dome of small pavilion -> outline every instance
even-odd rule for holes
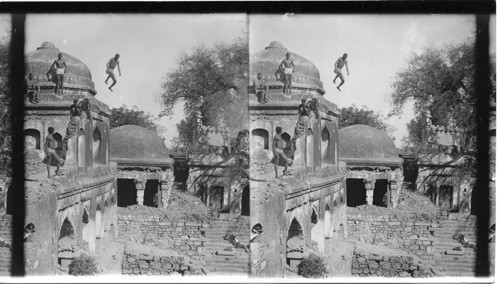
[[[143,167],[152,166],[170,166],[173,164],[173,160],[169,157],[167,149],[162,139],[154,131],[135,125],[125,125],[110,129],[110,157],[111,161],[116,162],[120,166],[139,166]]]
[[[358,124],[349,126],[339,129],[339,160],[346,162],[347,166],[398,166],[401,161],[393,141],[386,133],[373,127],[365,125]]]
[[[66,63],[67,67],[64,79],[64,89],[70,89],[85,90],[94,95],[96,94],[95,87],[90,70],[82,61],[56,48],[54,44],[50,42],[45,42],[36,50],[25,54],[26,74],[32,73],[39,83],[36,84],[42,87],[47,86],[53,87],[54,83],[47,80],[47,73],[55,60],[58,58],[58,54],[61,53]]]
[[[255,78],[258,73],[262,73],[262,76],[269,86],[282,86],[281,83],[276,80],[275,73],[277,71],[282,60],[286,58],[286,53],[290,53],[290,57],[293,61],[295,66],[295,72],[293,73],[292,88],[311,89],[318,91],[320,94],[324,94],[323,84],[320,78],[320,74],[316,66],[310,61],[304,57],[287,49],[281,42],[273,41],[264,50],[256,52],[250,55],[250,78]]]

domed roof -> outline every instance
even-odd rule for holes
[[[169,166],[173,164],[173,160],[169,157],[167,149],[163,141],[154,131],[135,125],[125,125],[110,129],[110,155],[111,161],[117,162],[118,165],[143,166]]]
[[[66,63],[67,67],[64,79],[64,88],[77,89],[81,89],[86,90],[93,94],[96,93],[94,84],[91,73],[87,66],[80,60],[66,53],[62,52],[51,42],[45,42],[36,50],[25,54],[26,74],[33,73],[38,82],[37,85],[42,86],[54,86],[54,83],[48,81],[46,75],[54,61],[58,58],[58,54],[61,53]]]
[[[320,79],[320,73],[314,64],[302,56],[288,50],[283,46],[281,42],[273,41],[263,50],[250,55],[250,78],[255,78],[258,73],[262,73],[262,76],[269,86],[282,86],[281,83],[276,80],[275,73],[277,71],[282,60],[286,58],[286,53],[290,53],[290,56],[294,63],[295,67],[295,71],[293,74],[292,88],[316,89],[320,94],[324,94],[323,85],[322,81]]]
[[[358,124],[349,126],[339,129],[339,159],[346,162],[347,165],[361,165],[398,166],[401,160],[398,155],[398,152],[392,139],[384,132],[373,127]]]

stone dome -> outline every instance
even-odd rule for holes
[[[286,58],[286,53],[290,53],[290,56],[294,63],[295,67],[295,71],[293,75],[292,88],[311,89],[318,91],[320,94],[324,94],[323,84],[320,78],[320,74],[316,66],[307,59],[302,56],[288,50],[283,46],[281,42],[273,41],[263,50],[250,55],[250,78],[255,78],[260,72],[269,86],[283,86],[280,82],[276,80],[275,73],[279,66],[282,60]]]
[[[111,161],[116,162],[120,166],[152,166],[170,166],[173,164],[173,160],[169,157],[167,149],[163,141],[154,131],[135,125],[125,125],[110,129],[110,157]]]
[[[367,166],[373,165],[382,166],[398,166],[401,160],[393,141],[386,133],[373,127],[365,125],[358,124],[349,126],[339,129],[339,159],[346,162],[347,166],[353,165],[360,166],[366,165]]]
[[[62,54],[67,66],[65,77],[64,86],[65,89],[77,89],[89,91],[91,94],[96,95],[95,87],[90,70],[82,61],[66,53],[62,52],[51,42],[45,42],[36,50],[25,54],[26,74],[33,73],[38,82],[38,85],[42,87],[47,86],[53,87],[55,83],[47,81],[47,73],[54,61],[58,58],[58,53]]]

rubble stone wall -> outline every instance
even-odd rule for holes
[[[433,234],[434,228],[438,227],[438,222],[427,222],[416,220],[400,220],[396,218],[387,216],[359,215],[348,214],[347,219],[349,238],[366,243],[385,246],[396,249],[400,249],[418,256],[422,259],[433,260],[434,244],[434,239]]]
[[[355,250],[353,255],[351,272],[353,276],[360,276],[364,277],[369,276],[398,277],[430,277],[435,276],[435,270],[432,268],[421,263],[412,256],[383,256],[380,254],[362,252]]]
[[[140,246],[129,246],[125,249],[122,261],[122,274],[127,275],[204,275],[205,271],[201,264],[188,257],[180,255],[178,253],[162,249],[152,250],[148,248],[144,248]]]
[[[160,216],[143,215],[135,214],[118,214],[118,229],[120,236],[133,243],[138,243],[154,245],[160,248],[167,248],[186,255],[199,262],[204,262],[205,233],[208,227],[208,223],[204,222],[172,222],[167,220]]]

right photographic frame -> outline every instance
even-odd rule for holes
[[[251,212],[250,217],[251,236],[252,276],[279,278],[357,277],[360,281],[371,281],[375,277],[408,278],[447,277],[485,277],[494,275],[495,243],[496,21],[496,15],[446,15],[346,14],[342,15],[298,14],[266,15],[249,14],[249,117]]]

